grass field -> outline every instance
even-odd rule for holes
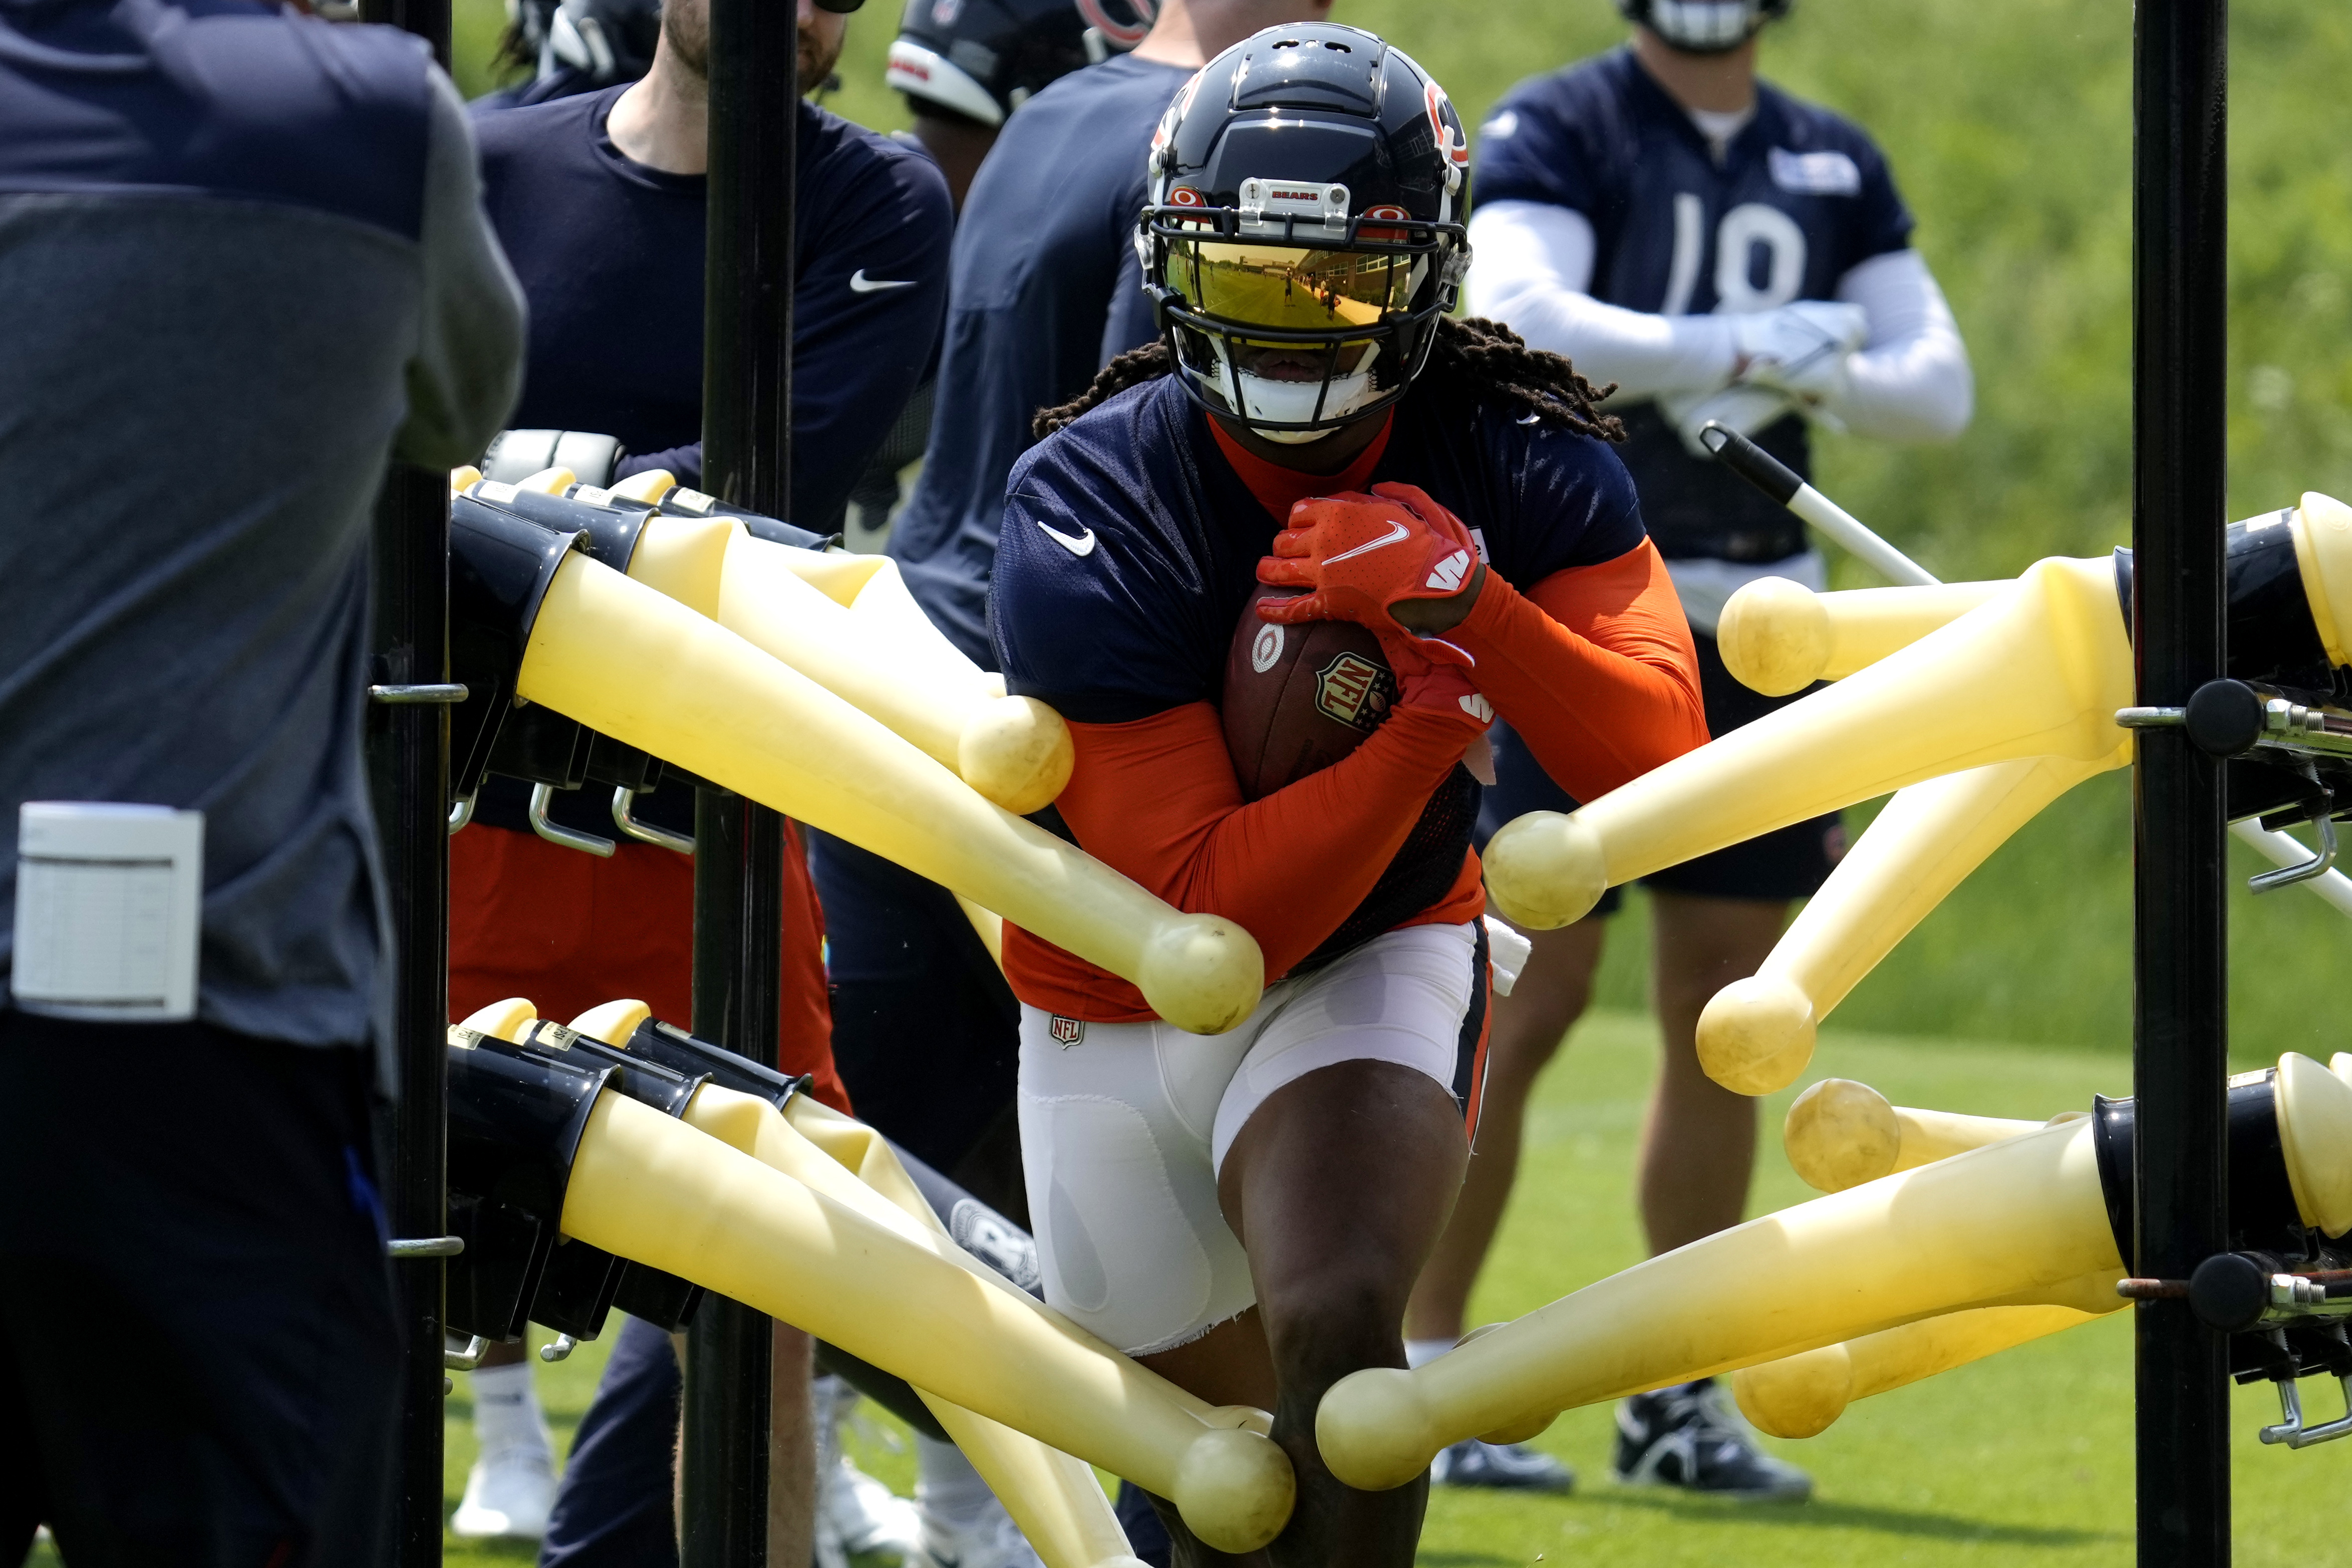
[[[1649,1568],[1815,1568],[1888,1564],[2116,1568],[2132,1561],[2131,1338],[2118,1316],[1855,1406],[1820,1438],[1773,1446],[1815,1472],[1819,1499],[1800,1507],[1731,1508],[1615,1487],[1607,1480],[1609,1411],[1572,1411],[1538,1442],[1579,1469],[1580,1490],[1566,1500],[1437,1493],[1420,1558],[1430,1568],[1597,1562]],[[1654,1045],[1646,1019],[1612,1010],[1588,1020],[1541,1086],[1530,1122],[1526,1173],[1474,1312],[1481,1321],[1514,1316],[1639,1260],[1630,1185],[1633,1147]],[[1837,1074],[1873,1083],[1898,1102],[1991,1114],[2042,1116],[2123,1089],[2127,1065],[2114,1055],[1835,1031],[1825,1038],[1811,1077]],[[2334,1521],[2352,1472],[2352,1444],[2294,1453],[2257,1446],[2252,1429],[2276,1411],[2267,1388],[2238,1394],[2237,1561],[2248,1568],[2326,1568],[2347,1561],[2314,1533]],[[602,1349],[591,1344],[559,1366],[540,1368],[540,1385],[564,1446],[592,1391]],[[894,1424],[867,1405],[851,1445],[867,1469],[910,1491],[911,1458],[887,1446]],[[1754,1211],[1782,1207],[1811,1196],[1788,1170],[1773,1141],[1761,1163]],[[472,1449],[463,1376],[451,1407],[446,1503],[454,1510]],[[525,1547],[449,1542],[450,1564],[529,1562]],[[1766,1113],[1775,1128],[1789,1097],[1782,1094]],[[2323,1408],[2333,1394],[2305,1385]]]

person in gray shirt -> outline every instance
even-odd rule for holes
[[[443,469],[478,453],[513,404],[522,342],[521,298],[480,209],[475,153],[459,99],[417,41],[384,28],[334,26],[247,0],[0,0],[0,974],[12,970],[22,802],[134,801],[205,814],[194,1019],[142,1024],[70,1020],[0,996],[0,1563],[13,1563],[44,1521],[73,1564],[357,1563],[377,1559],[390,1493],[398,1341],[373,1175],[370,1109],[389,1090],[387,903],[362,766],[372,502],[392,458]],[[57,1353],[66,1324],[93,1354]]]

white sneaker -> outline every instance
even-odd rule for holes
[[[922,1522],[918,1550],[905,1560],[905,1568],[1044,1568],[1042,1560],[999,1502],[991,1500],[988,1510],[980,1519],[960,1529],[947,1528],[926,1517]]]
[[[538,1540],[544,1537],[556,1490],[550,1453],[535,1445],[513,1444],[478,1458],[470,1470],[462,1500],[449,1524],[453,1534],[466,1539],[507,1538]]]
[[[913,1501],[893,1494],[886,1484],[860,1470],[846,1456],[839,1458],[819,1476],[818,1531],[837,1551],[853,1555],[878,1553],[911,1560],[921,1531]]]

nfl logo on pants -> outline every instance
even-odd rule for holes
[[[1059,1015],[1050,1017],[1049,1032],[1052,1039],[1066,1049],[1082,1041],[1085,1026],[1083,1021]]]

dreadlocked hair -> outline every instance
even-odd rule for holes
[[[1619,418],[1601,413],[1597,405],[1617,389],[1615,383],[1598,388],[1580,373],[1565,355],[1528,348],[1523,340],[1504,325],[1485,318],[1441,319],[1424,377],[1435,377],[1460,399],[1505,402],[1534,416],[1538,423],[1612,443],[1622,443],[1627,435]]]
[[[1093,408],[1129,389],[1171,372],[1174,363],[1164,340],[1159,340],[1116,356],[1099,371],[1088,386],[1076,398],[1065,403],[1039,409],[1031,420],[1032,439],[1041,440],[1076,421]]]
[[[1463,401],[1504,402],[1535,417],[1536,422],[1616,444],[1627,438],[1621,420],[1600,412],[1598,404],[1615,391],[1615,383],[1599,388],[1583,377],[1565,356],[1527,347],[1524,340],[1503,325],[1486,319],[1440,317],[1424,375]],[[1032,438],[1042,440],[1120,392],[1171,372],[1174,362],[1164,340],[1123,353],[1108,363],[1083,392],[1069,402],[1038,410],[1031,423]]]

